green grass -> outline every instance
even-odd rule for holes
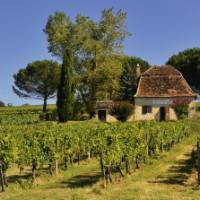
[[[196,108],[199,113],[200,110],[200,102],[197,102],[196,104]]]
[[[20,185],[15,182],[11,184],[5,193],[0,193],[0,200],[7,200],[65,200],[124,200],[144,199],[151,200],[185,200],[200,199],[200,190],[196,183],[196,177],[194,168],[195,162],[194,155],[191,155],[193,149],[195,149],[196,139],[196,134],[186,139],[176,146],[169,152],[162,154],[159,159],[152,160],[150,164],[142,166],[142,169],[134,172],[122,180],[116,175],[114,178],[114,183],[106,188],[103,187],[103,182],[100,176],[100,172],[97,160],[85,161],[80,164],[70,168],[66,171],[61,171],[58,177],[51,177],[47,174],[38,178],[38,185],[30,189],[22,189]],[[16,168],[12,168],[8,175],[17,174]],[[194,125],[194,130],[198,131],[199,126]]]

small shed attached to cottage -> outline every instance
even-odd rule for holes
[[[114,103],[112,100],[105,100],[103,101],[97,101],[96,104],[96,114],[95,116],[96,120],[104,122],[114,122],[118,120],[113,116],[112,117],[109,113],[109,109],[110,110]]]

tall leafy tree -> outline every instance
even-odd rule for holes
[[[141,69],[141,73],[147,70],[150,66],[148,62],[138,57],[126,56],[125,55],[122,59],[123,65],[122,63],[123,69],[123,71],[120,80],[120,87],[119,98],[122,100],[133,102],[134,98],[134,94],[136,93],[138,82],[136,75],[136,68],[137,64],[139,64]]]
[[[47,100],[51,98],[54,98],[58,85],[60,74],[60,67],[58,63],[50,60],[42,60],[40,61],[35,61],[31,63],[28,64],[25,69],[20,69],[17,73],[13,75],[14,79],[14,83],[13,90],[19,97],[26,98],[42,99],[44,102],[43,107],[43,111],[46,112],[47,106]]]
[[[0,107],[5,107],[5,103],[4,102],[0,100]]]
[[[200,48],[190,48],[192,49],[187,49],[175,55],[171,56],[167,62],[167,64],[171,65],[178,69],[179,70],[190,85],[194,89],[198,92],[200,92],[200,52]]]
[[[76,32],[75,25],[70,19],[70,18],[63,13],[57,12],[53,15],[49,16],[44,32],[47,34],[49,46],[48,45],[49,50],[53,55],[58,57],[62,62],[60,82],[59,84],[57,96],[57,109],[60,122],[68,121],[71,117],[73,109],[73,98],[74,94],[73,85],[73,68],[77,42],[77,36]]]
[[[111,99],[115,98],[119,90],[119,86],[120,76],[122,72],[122,65],[121,56],[123,52],[123,41],[129,34],[126,30],[125,24],[126,14],[120,10],[116,13],[113,12],[113,9],[106,9],[102,11],[100,20],[96,22],[92,21],[90,18],[78,15],[76,19],[77,31],[79,34],[80,48],[78,53],[79,57],[75,70],[76,71],[77,85],[78,92],[79,92],[85,105],[87,111],[91,117],[94,113],[94,107],[96,100],[101,99]]]

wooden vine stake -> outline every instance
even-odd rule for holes
[[[197,168],[198,180],[198,184],[200,184],[200,141],[198,138],[197,145]]]
[[[0,181],[2,189],[2,192],[6,191],[5,190],[4,186],[4,182],[3,171],[1,161],[0,163]]]

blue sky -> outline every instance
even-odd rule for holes
[[[34,60],[47,59],[51,59],[51,55],[48,53],[46,37],[43,32],[48,16],[56,11],[63,11],[73,19],[79,13],[90,17],[95,20],[99,19],[101,11],[105,8],[114,7],[115,10],[121,9],[127,12],[127,19],[126,24],[127,28],[133,35],[125,41],[125,54],[142,57],[152,64],[164,64],[171,55],[187,48],[196,47],[200,47],[200,11],[199,13],[200,4],[200,0],[0,0],[0,99],[7,103],[11,103],[18,105],[25,103],[32,103],[37,104],[41,103],[40,101],[24,100],[17,97],[12,90],[13,80],[12,75],[18,71],[18,69],[26,67],[26,64]]]

